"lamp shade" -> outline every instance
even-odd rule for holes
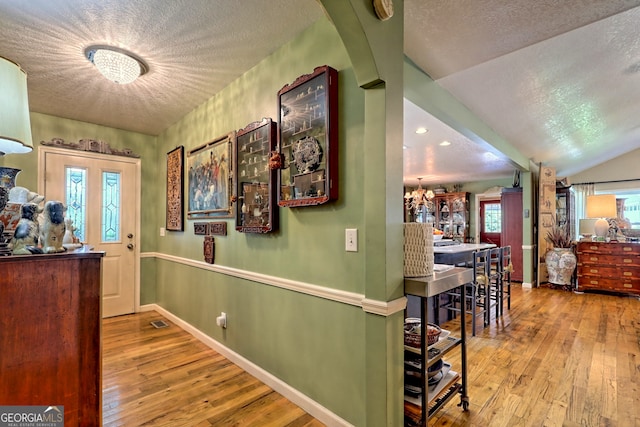
[[[586,213],[588,218],[598,218],[594,227],[594,232],[597,238],[602,239],[606,236],[609,228],[609,224],[606,218],[614,218],[617,216],[616,201],[615,195],[611,194],[605,194],[601,195],[593,195],[587,196],[586,205]]]
[[[601,195],[591,195],[587,196],[586,205],[586,216],[589,218],[614,218],[617,216],[616,203],[616,196],[613,194],[603,194]]]
[[[585,236],[589,236],[594,234],[595,224],[597,220],[596,218],[588,218],[584,219],[580,219],[579,222],[579,234]]]
[[[26,153],[31,151],[33,147],[29,111],[26,74],[19,65],[0,56],[0,155],[15,153]]]

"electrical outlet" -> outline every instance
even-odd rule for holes
[[[358,250],[358,242],[357,229],[346,229],[345,232],[345,250],[351,252],[357,252]]]
[[[216,321],[217,325],[223,328],[226,328],[227,326],[227,315],[225,312],[221,312],[221,315],[216,318]]]

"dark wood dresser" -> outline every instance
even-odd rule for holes
[[[64,406],[64,426],[102,426],[101,307],[101,273],[103,252],[87,251],[45,255],[0,257],[0,405],[39,406]]]
[[[600,290],[624,293],[640,294],[640,244],[635,243],[579,242],[577,246],[577,268],[578,290]]]

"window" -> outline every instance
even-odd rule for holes
[[[617,199],[623,199],[621,203],[623,204],[623,217],[628,220],[631,224],[632,228],[636,229],[640,229],[640,194],[631,195],[627,194],[616,194]]]
[[[120,174],[112,172],[103,172],[102,222],[101,234],[103,242],[115,242],[120,240]]]
[[[484,232],[489,233],[501,233],[501,203],[483,203],[484,209]]]
[[[65,182],[66,204],[67,208],[66,217],[72,220],[75,228],[74,235],[81,241],[85,241],[86,231],[86,189],[87,183],[86,170],[81,168],[65,167],[66,175]]]

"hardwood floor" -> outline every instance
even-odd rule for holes
[[[196,339],[155,312],[147,312],[103,320],[103,426],[189,426],[267,426],[314,427],[323,425],[301,409]],[[166,328],[156,329],[149,323],[155,320],[164,320],[170,325]]]
[[[477,332],[477,337],[468,337],[468,393],[471,405],[469,412],[462,412],[457,397],[428,422],[430,426],[640,426],[640,406],[636,403],[640,392],[640,301],[636,298],[589,293],[581,294],[547,288],[525,289],[516,284],[513,288],[512,309],[498,320],[493,319],[490,326]],[[459,329],[459,322],[454,320],[442,326],[454,332]],[[457,353],[450,357],[455,362]]]
[[[462,412],[457,398],[448,404],[429,422],[429,426],[640,426],[640,406],[636,403],[640,392],[640,302],[637,298],[592,294],[579,294],[546,288],[526,289],[514,284],[511,310],[488,327],[477,331],[477,336],[468,338],[468,368],[470,411]],[[156,329],[150,325],[151,320],[164,319],[158,313],[152,312],[107,319],[103,323],[103,426],[321,426],[320,422],[170,322],[168,328]],[[460,323],[454,320],[442,326],[455,332]],[[455,363],[457,354],[448,357]]]

